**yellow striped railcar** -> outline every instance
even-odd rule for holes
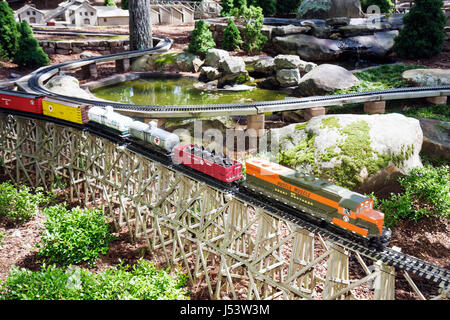
[[[66,100],[49,98],[48,97],[42,100],[43,114],[47,116],[56,118],[80,124],[84,124],[89,121],[88,116],[88,111],[91,106],[83,104],[72,102]]]

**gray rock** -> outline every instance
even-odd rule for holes
[[[50,79],[45,86],[46,89],[55,93],[67,96],[79,98],[92,99],[97,99],[87,92],[80,88],[79,81],[75,78],[71,76],[64,75],[62,76],[56,76]]]
[[[207,81],[212,81],[220,78],[222,74],[221,73],[217,68],[206,66],[202,66],[200,70],[200,76],[203,77],[204,77],[209,80]]]
[[[280,54],[282,55],[277,55],[274,59],[275,68],[276,70],[287,69],[294,69],[298,68],[301,64],[302,62],[299,56],[297,55],[284,55]]]
[[[219,67],[219,63],[224,59],[229,57],[230,56],[228,51],[220,49],[209,49],[205,57],[204,65],[207,66],[211,66],[217,68]]]
[[[306,96],[322,95],[339,89],[346,89],[359,84],[359,80],[349,71],[337,65],[323,64],[318,66],[301,78],[296,93],[297,95]]]
[[[274,58],[269,58],[271,59],[261,59],[256,62],[254,66],[254,71],[265,75],[270,75],[275,71],[275,67]]]
[[[341,42],[336,40],[320,39],[313,36],[299,34],[301,35],[292,35],[284,37],[275,37],[273,40],[274,49],[283,54],[296,54],[302,59],[308,61],[332,61],[338,59],[344,51],[340,48]]]
[[[450,84],[450,69],[413,69],[402,72],[402,78],[415,86],[441,86]]]
[[[326,24],[332,26],[344,26],[349,24],[350,22],[350,18],[348,17],[334,17],[336,18],[332,18],[326,19]]]
[[[276,79],[282,88],[283,87],[289,87],[298,85],[300,80],[300,73],[298,69],[281,69],[277,71],[276,75]]]
[[[424,135],[422,147],[422,152],[432,155],[437,155],[443,158],[450,159],[450,122],[445,122],[437,120],[429,119],[419,119],[422,130]]]
[[[239,74],[246,73],[246,65],[243,59],[244,58],[233,56],[229,56],[220,61],[219,66],[219,70],[223,71],[226,74]]]
[[[338,29],[339,33],[340,33],[345,37],[349,37],[359,35],[369,34],[373,34],[374,32],[378,32],[386,30],[391,28],[390,24],[386,22],[381,22],[373,24],[349,25],[343,26]]]
[[[312,29],[308,26],[301,26],[288,25],[284,26],[278,26],[273,28],[272,31],[272,36],[284,36],[294,34],[303,34],[307,33]]]
[[[372,35],[359,36],[346,38],[358,46],[362,48],[359,52],[360,55],[368,57],[384,57],[392,51],[394,45],[394,41],[395,37],[399,34],[399,30],[391,30],[393,31],[377,32]]]
[[[175,63],[178,69],[182,72],[195,72],[193,73],[199,72],[200,68],[203,63],[204,62],[200,59],[199,59],[197,55],[187,52],[183,52],[179,54],[178,54],[175,59]]]
[[[375,115],[328,115],[315,117],[306,123],[293,124],[279,129],[271,129],[267,135],[267,140],[273,147],[271,156],[278,159],[281,153],[282,164],[289,166],[308,173],[318,173],[318,176],[338,184],[355,190],[376,191],[383,188],[384,178],[389,174],[407,174],[411,169],[422,166],[419,154],[422,144],[423,134],[418,120],[394,113]]]

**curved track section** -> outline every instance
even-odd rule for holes
[[[171,39],[154,37],[160,41],[154,48],[144,50],[113,54],[71,61],[38,69],[27,77],[27,87],[29,91],[36,92],[51,96],[56,96],[68,100],[99,106],[109,105],[121,113],[131,116],[165,118],[210,116],[227,115],[252,115],[264,113],[304,109],[315,107],[320,107],[365,102],[444,96],[450,96],[450,86],[418,87],[402,88],[336,95],[306,97],[300,98],[292,98],[284,100],[237,104],[193,105],[170,105],[166,106],[156,105],[138,105],[77,98],[56,94],[44,88],[44,82],[62,70],[75,69],[89,64],[133,58],[148,54],[159,54],[169,50],[173,42]]]

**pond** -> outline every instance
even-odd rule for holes
[[[102,87],[92,90],[93,95],[106,100],[124,103],[143,105],[197,105],[220,104],[243,103],[266,101],[282,100],[290,96],[286,92],[267,90],[256,88],[250,90],[237,92],[227,91],[205,91],[194,88],[194,84],[200,81],[190,78],[179,78],[177,79],[142,79],[122,82],[117,84]]]

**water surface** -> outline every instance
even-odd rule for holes
[[[215,91],[204,91],[194,88],[194,83],[199,81],[195,79],[183,78],[177,79],[143,79],[128,81],[113,85],[99,88],[92,91],[94,95],[100,98],[117,102],[142,105],[197,105],[220,104],[241,103],[282,100],[289,96],[287,93],[271,90],[267,90],[256,88],[252,90],[239,92]]]

